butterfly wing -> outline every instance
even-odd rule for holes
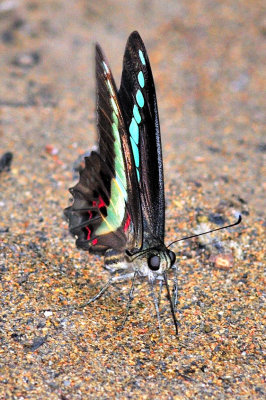
[[[81,171],[79,182],[70,191],[74,199],[73,204],[64,211],[69,221],[70,232],[78,237],[76,243],[78,247],[95,252],[104,252],[109,248],[121,251],[125,248],[133,252],[142,246],[142,218],[137,180],[134,161],[117,92],[111,71],[100,47],[96,44],[96,79],[97,85],[96,90],[97,124],[99,148],[97,152],[92,152],[90,156],[85,158],[85,168]]]
[[[133,32],[130,36],[127,43],[124,56],[122,77],[119,92],[120,103],[122,104],[123,108],[125,124],[130,136],[130,140],[137,174],[140,195],[144,234],[143,241],[143,247],[146,248],[159,239],[160,243],[164,241],[165,217],[164,182],[159,120],[155,88],[151,69],[147,53],[141,38],[138,32]]]

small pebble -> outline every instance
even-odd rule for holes
[[[38,52],[30,52],[28,53],[23,53],[16,56],[15,57],[12,62],[12,64],[18,67],[23,68],[31,68],[36,65],[40,62],[40,56]]]
[[[59,151],[58,148],[57,148],[52,145],[49,144],[45,146],[45,149],[47,153],[53,155],[57,155]]]
[[[45,317],[47,318],[53,315],[53,312],[51,311],[45,311],[44,314]]]
[[[219,269],[223,269],[228,270],[232,268],[234,263],[234,259],[232,255],[233,254],[228,254],[220,253],[222,254],[212,255],[209,260],[209,261],[214,264],[215,267]]]

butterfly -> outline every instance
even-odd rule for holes
[[[80,307],[86,306],[101,297],[112,283],[131,279],[132,283],[127,306],[126,321],[133,296],[135,278],[140,277],[147,278],[150,285],[160,331],[159,301],[163,284],[165,284],[176,333],[178,335],[178,324],[175,313],[177,302],[177,285],[175,281],[172,297],[170,293],[167,276],[171,268],[176,272],[175,265],[176,255],[169,248],[173,243],[238,225],[241,221],[241,214],[235,223],[208,231],[176,240],[166,246],[164,242],[165,236],[165,204],[163,166],[159,119],[154,81],[146,49],[138,32],[134,31],[129,37],[125,49],[121,82],[119,91],[116,86],[108,63],[100,46],[96,44],[96,97],[98,148],[85,157],[85,167],[81,169],[79,182],[69,190],[73,197],[72,205],[64,210],[65,215],[69,222],[69,230],[76,238],[76,246],[92,253],[104,254],[105,267],[114,274],[100,291]],[[158,299],[155,294],[154,285],[159,280],[160,290]]]
[[[96,44],[96,105],[97,115],[98,149],[85,158],[85,167],[80,173],[79,182],[70,191],[73,197],[73,204],[64,210],[69,223],[70,232],[76,236],[76,246],[93,253],[104,254],[105,267],[113,272],[119,271],[119,275],[114,275],[99,293],[85,304],[98,299],[111,284],[126,279],[132,279],[132,287],[130,297],[132,299],[134,281],[137,276],[146,277],[151,285],[157,314],[159,319],[158,302],[153,290],[153,284],[157,280],[166,284],[169,300],[177,333],[177,322],[167,280],[167,272],[173,267],[176,258],[175,253],[167,248],[164,243],[165,231],[165,204],[163,166],[159,119],[154,81],[146,49],[138,32],[134,31],[129,37],[125,49],[121,82],[119,91],[116,86],[111,70],[100,46]]]

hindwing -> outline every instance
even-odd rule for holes
[[[120,250],[127,249],[132,252],[142,247],[142,218],[136,171],[128,134],[124,121],[123,111],[119,99],[111,71],[99,45],[96,45],[96,100],[98,143],[98,150],[85,159],[85,167],[80,174],[80,180],[70,191],[74,199],[73,204],[64,211],[69,221],[71,233],[77,236],[77,246],[90,251],[97,252],[105,251],[110,248]]]

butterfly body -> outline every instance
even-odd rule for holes
[[[80,180],[70,191],[74,200],[72,205],[64,210],[69,223],[70,232],[76,237],[76,246],[92,253],[105,254],[105,266],[113,272],[121,272],[121,278],[146,277],[151,284],[156,280],[164,280],[166,285],[166,274],[175,262],[175,254],[164,245],[165,223],[165,209],[163,167],[159,119],[154,82],[146,49],[138,33],[134,31],[129,37],[125,50],[120,88],[117,90],[109,65],[99,45],[96,45],[96,99],[98,142],[98,149],[85,158],[85,167],[80,173]]]

